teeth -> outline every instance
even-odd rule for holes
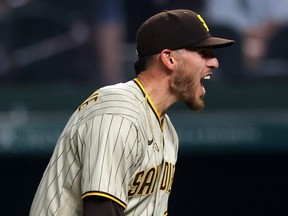
[[[212,77],[209,75],[206,76],[204,76],[203,79],[208,80]]]

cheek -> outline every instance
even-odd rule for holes
[[[198,85],[199,85],[194,74],[189,73],[186,71],[182,69],[183,70],[178,70],[171,78],[171,83],[170,83],[173,90],[175,90],[179,95],[180,93],[181,97],[185,99],[189,98],[197,93]]]

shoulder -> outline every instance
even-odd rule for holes
[[[99,98],[100,100],[112,103],[124,102],[137,103],[138,103],[144,100],[143,95],[141,91],[134,81],[130,81],[125,83],[120,83],[113,85],[107,86],[99,89]]]
[[[89,97],[79,106],[78,111],[85,115],[94,116],[107,114],[118,115],[131,119],[136,119],[141,111],[141,107],[143,107],[143,102],[146,100],[141,91],[134,81],[130,81],[126,82],[108,86],[101,88],[96,91]]]

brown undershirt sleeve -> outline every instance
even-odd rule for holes
[[[83,199],[83,216],[124,216],[124,208],[115,202],[109,199],[103,197],[93,196],[88,196]]]

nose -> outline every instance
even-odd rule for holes
[[[212,68],[210,69],[215,69],[219,67],[219,63],[217,58],[215,57],[207,59],[207,67]]]

